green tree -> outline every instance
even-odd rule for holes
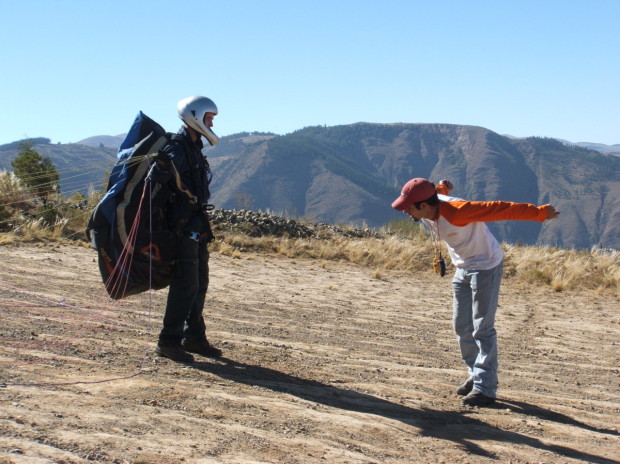
[[[28,140],[20,142],[18,156],[11,163],[15,174],[31,192],[41,199],[45,206],[50,195],[59,191],[59,173],[50,158],[41,156],[35,149],[31,141]]]

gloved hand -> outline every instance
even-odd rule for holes
[[[167,169],[170,165],[171,158],[170,158],[169,154],[162,150],[161,151],[160,149],[155,157],[156,162],[163,168]]]

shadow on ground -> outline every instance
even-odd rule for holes
[[[611,463],[620,464],[620,461],[612,460],[559,445],[549,445],[537,439],[519,433],[503,430],[477,419],[468,416],[468,411],[442,411],[423,407],[414,408],[392,402],[373,396],[298,377],[264,367],[237,362],[226,358],[222,358],[216,361],[207,363],[194,363],[192,367],[238,383],[266,388],[276,392],[289,394],[308,401],[344,410],[376,415],[396,420],[416,428],[419,434],[452,442],[464,448],[470,453],[494,459],[499,457],[477,445],[475,441],[490,440],[528,446],[538,449],[545,450],[569,458],[578,459],[594,463]],[[616,431],[596,428],[583,423],[561,414],[521,402],[503,401],[497,403],[496,407],[508,407],[518,413],[585,429],[590,431],[620,436]]]

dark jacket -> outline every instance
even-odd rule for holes
[[[184,232],[197,232],[201,234],[210,230],[206,210],[207,203],[210,197],[209,185],[211,180],[211,173],[209,165],[202,153],[203,144],[200,137],[196,142],[192,142],[191,137],[183,126],[172,138],[171,142],[164,147],[162,151],[168,156],[171,162],[170,166],[157,166],[157,179],[167,183],[172,193],[167,212],[169,226],[171,230],[176,230],[180,227]]]

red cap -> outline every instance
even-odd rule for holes
[[[422,178],[413,178],[405,184],[399,197],[391,205],[394,209],[402,211],[406,209],[414,203],[426,200],[432,197],[436,192],[435,185],[426,179]]]

